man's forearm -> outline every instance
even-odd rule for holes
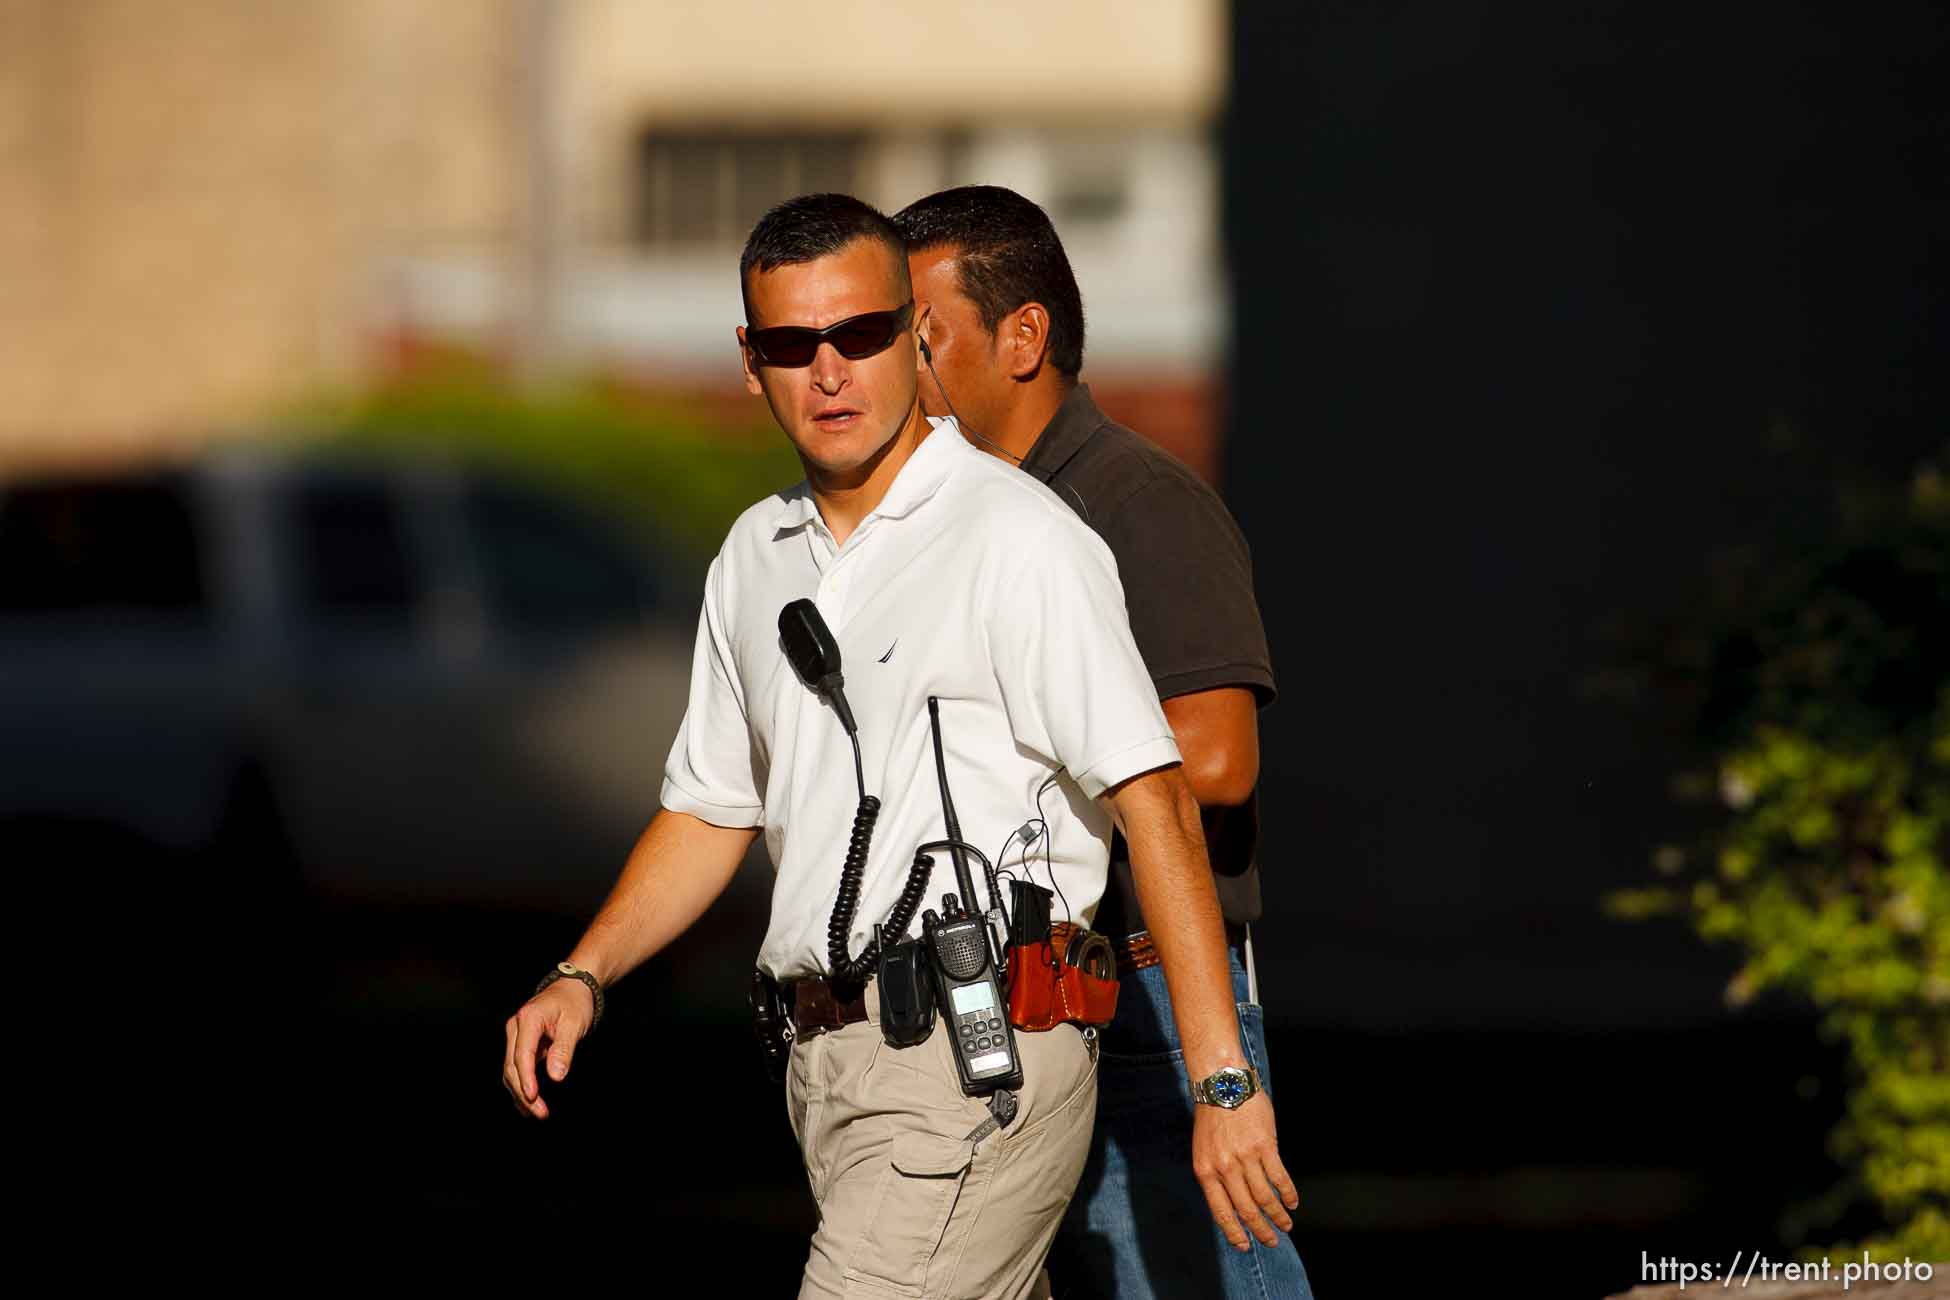
[[[1190,1078],[1202,1078],[1222,1066],[1247,1064],[1238,1039],[1236,1007],[1222,917],[1201,830],[1199,806],[1177,767],[1139,776],[1119,789],[1112,803],[1128,844],[1139,903],[1163,966]]]
[[[615,983],[683,933],[718,898],[734,876],[757,830],[715,826],[691,815],[665,809],[658,812],[635,845],[611,893],[568,959],[596,976],[605,986]]]

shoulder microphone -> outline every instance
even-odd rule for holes
[[[857,736],[857,727],[844,693],[840,650],[814,602],[806,597],[789,602],[780,612],[779,625],[781,643],[796,673],[807,686],[830,701],[849,737]]]

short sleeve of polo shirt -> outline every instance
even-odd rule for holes
[[[1115,562],[1102,540],[1075,520],[1062,519],[1012,552],[1021,562],[1007,567],[986,632],[1005,710],[1015,739],[1065,767],[1086,795],[1094,799],[1128,778],[1179,762],[1181,757],[1131,633]]]
[[[707,575],[694,651],[687,710],[667,760],[660,798],[663,808],[688,813],[716,826],[744,828],[761,825],[763,810],[753,744],[744,702],[733,678],[729,645],[719,607],[721,558],[714,560]]]
[[[1188,475],[1160,474],[1134,492],[1099,525],[1128,583],[1126,598],[1132,631],[1161,699],[1226,686],[1250,687],[1262,707],[1274,698],[1276,690],[1267,640],[1254,593],[1250,554],[1242,534],[1216,494]]]

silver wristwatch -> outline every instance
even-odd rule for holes
[[[1226,1066],[1221,1068],[1205,1078],[1192,1083],[1191,1090],[1196,1102],[1231,1110],[1236,1109],[1262,1090],[1256,1070],[1251,1067]]]

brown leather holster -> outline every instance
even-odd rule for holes
[[[1111,946],[1101,936],[1066,921],[1051,924],[1048,939],[1014,946],[1010,955],[1008,1000],[1010,1023],[1024,1031],[1045,1031],[1067,1021],[1096,1027],[1109,1023],[1115,1012],[1119,988]]]

